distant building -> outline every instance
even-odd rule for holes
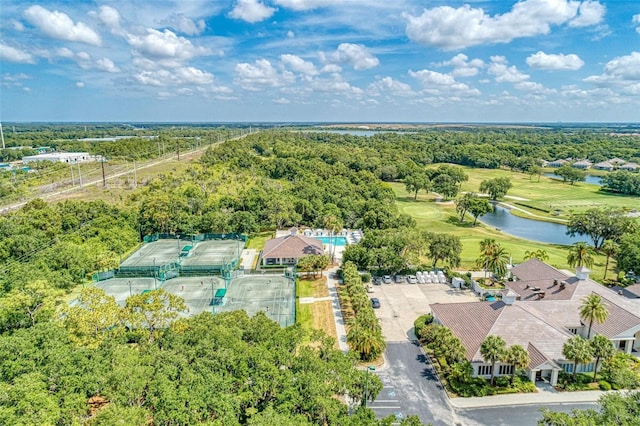
[[[614,170],[615,166],[611,163],[608,161],[605,161],[597,163],[593,166],[594,169],[599,170],[611,171]]]
[[[12,169],[12,168],[11,164],[7,163],[0,163],[0,171],[11,171]]]
[[[610,161],[608,162],[615,166],[620,166],[626,163],[626,161],[622,159],[618,158],[613,158],[607,161]]]
[[[55,152],[51,153],[45,153],[31,156],[27,156],[23,157],[22,162],[25,163],[43,161],[57,162],[68,163],[77,163],[82,162],[95,161],[96,157],[91,155],[86,152]]]
[[[634,171],[632,172],[638,171],[638,170],[640,167],[638,164],[630,162],[620,166],[619,169],[621,170],[630,171]]]
[[[560,159],[549,162],[548,165],[550,167],[554,167],[556,168],[561,167],[565,164],[569,162],[568,161],[563,159]]]
[[[582,160],[580,161],[576,161],[576,162],[572,164],[572,167],[580,169],[587,169],[591,168],[592,164],[590,161],[586,160]]]

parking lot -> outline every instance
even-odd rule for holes
[[[373,293],[369,293],[369,296],[378,298],[381,305],[379,309],[375,309],[377,315],[380,319],[386,342],[399,342],[416,339],[413,333],[413,323],[418,316],[430,312],[429,304],[438,303],[448,303],[478,301],[478,297],[470,290],[466,289],[462,290],[451,288],[449,284],[410,284],[405,281],[401,283],[373,285]]]

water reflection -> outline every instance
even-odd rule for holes
[[[598,176],[590,175],[586,175],[585,180],[584,182],[587,183],[602,186],[602,177]],[[562,176],[557,175],[552,173],[545,173],[544,176],[554,179],[561,180],[563,179]]]
[[[579,241],[587,241],[587,238],[582,236],[571,237],[566,234],[566,226],[561,224],[554,223],[522,218],[511,214],[509,210],[500,206],[496,206],[493,212],[480,217],[479,220],[485,224],[496,228],[511,235],[525,239],[546,243],[554,244],[569,245]]]

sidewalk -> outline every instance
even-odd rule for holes
[[[607,392],[597,390],[591,391],[563,392],[558,392],[549,385],[537,386],[538,393],[496,395],[483,397],[457,398],[449,398],[451,405],[457,408],[478,408],[504,406],[557,404],[560,403],[590,403],[597,402],[600,397]]]
[[[329,297],[332,302],[333,311],[336,328],[337,339],[340,350],[346,353],[349,349],[347,342],[347,338],[345,325],[341,310],[336,287],[338,281],[334,278],[336,271],[340,268],[334,267],[327,270],[327,278],[326,282],[329,293]]]

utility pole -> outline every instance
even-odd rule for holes
[[[79,186],[82,187],[82,179],[80,166],[79,162],[76,162],[78,170],[79,180]]]
[[[137,173],[136,164],[135,160],[133,160],[133,164],[134,178],[134,188],[137,188]]]
[[[176,140],[177,154],[177,159],[179,162],[180,158],[180,145],[179,140]]]
[[[102,175],[103,187],[106,187],[105,168],[104,170],[104,158],[101,158],[101,163]]]
[[[73,188],[75,185],[73,170],[72,164],[70,163],[69,162],[71,174],[71,182]]]
[[[0,121],[0,135],[2,143],[2,149],[5,149],[5,143],[4,136],[2,128],[2,125]]]

